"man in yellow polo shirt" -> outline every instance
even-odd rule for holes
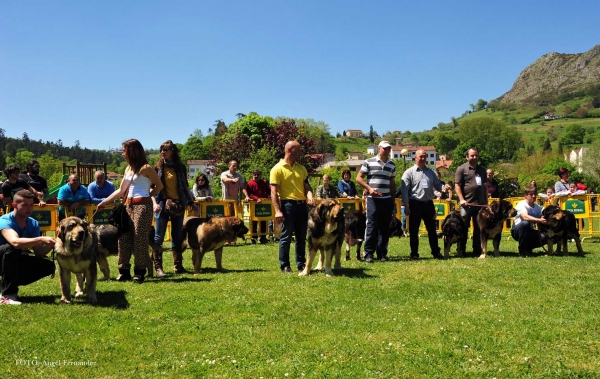
[[[292,236],[295,232],[296,238],[295,252],[298,271],[304,270],[306,260],[305,251],[308,217],[308,209],[307,204],[314,205],[313,191],[307,179],[308,174],[304,166],[297,162],[302,154],[300,143],[290,140],[285,146],[285,157],[272,168],[270,174],[271,198],[275,213],[275,222],[283,223],[279,243],[279,259],[281,271],[285,273],[291,273],[289,254]]]

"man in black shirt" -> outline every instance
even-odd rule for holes
[[[47,183],[46,179],[39,175],[40,169],[39,161],[34,160],[30,160],[27,165],[27,171],[24,172],[18,177],[26,182],[37,191],[42,193],[44,198],[47,198],[49,192]],[[35,203],[39,203],[39,201],[36,197]]]
[[[14,165],[10,165],[4,170],[7,180],[3,183],[1,187],[4,201],[7,207],[12,211],[12,199],[15,193],[22,189],[28,190],[34,194],[37,198],[40,205],[45,205],[42,193],[37,191],[24,180],[19,177],[20,169]]]

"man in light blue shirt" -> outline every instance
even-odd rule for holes
[[[104,172],[100,171],[96,171],[95,176],[95,182],[90,183],[88,187],[88,193],[90,197],[90,202],[93,204],[99,204],[103,200],[109,196],[115,191],[115,187],[113,183],[107,180]]]
[[[90,204],[90,196],[85,186],[81,185],[77,174],[71,174],[66,184],[60,188],[57,197],[59,208],[59,220],[65,219],[65,207],[67,207],[71,213],[76,215],[81,218],[85,218],[85,205]]]

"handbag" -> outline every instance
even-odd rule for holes
[[[165,212],[171,217],[177,217],[183,215],[185,211],[185,207],[181,205],[181,203],[177,200],[171,199],[167,199],[165,203]]]
[[[108,223],[114,226],[118,231],[119,236],[126,233],[130,232],[130,226],[131,220],[126,210],[125,205],[119,203],[113,208],[111,210],[108,216]]]

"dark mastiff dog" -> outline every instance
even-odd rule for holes
[[[444,244],[444,255],[447,260],[449,257],[452,244],[457,243],[458,250],[457,252],[459,257],[464,257],[465,252],[460,249],[460,246],[466,246],[466,242],[468,237],[468,233],[467,228],[460,214],[460,211],[452,211],[447,215],[442,224],[442,233]],[[463,241],[463,243],[458,243],[458,241]]]
[[[352,210],[345,213],[344,239],[346,243],[346,260],[350,260],[350,247],[356,246],[356,259],[361,261],[361,249],[365,235],[366,225],[366,215],[360,211]],[[392,217],[390,224],[390,238],[395,236],[402,237],[404,233],[401,222],[396,217]]]
[[[97,237],[97,251],[96,258],[105,280],[109,280],[110,276],[110,271],[107,257],[113,255],[118,255],[118,242],[119,236],[118,229],[112,225],[95,225],[91,224],[92,231]],[[152,228],[149,233],[148,238],[149,247],[158,251],[163,251],[162,247],[157,245],[154,241],[155,230]],[[148,256],[147,262],[148,276],[153,278],[153,262],[151,256]]]
[[[548,251],[548,255],[553,255],[553,244],[557,242],[557,253],[562,252],[564,256],[569,255],[567,241],[571,239],[575,240],[578,252],[578,254],[583,255],[584,253],[581,244],[580,235],[577,229],[577,221],[572,212],[562,210],[556,205],[551,205],[543,209],[542,215],[546,220],[546,224],[539,224],[540,231],[547,237]]]
[[[478,212],[477,220],[480,230],[482,252],[479,258],[481,259],[486,258],[487,252],[487,244],[488,240],[492,239],[494,248],[494,256],[499,257],[500,253],[499,249],[503,225],[508,218],[516,216],[516,211],[508,200],[496,200],[489,205],[489,207],[485,207]]]
[[[222,263],[222,249],[226,242],[235,242],[238,237],[243,239],[249,230],[244,224],[242,220],[236,217],[215,217],[206,219],[195,217],[186,217],[184,220],[182,236],[182,252],[188,247],[192,250],[192,259],[194,266],[194,274],[199,274],[201,270],[202,262],[205,253],[214,251],[217,268],[219,270],[223,270]]]
[[[305,276],[310,274],[311,267],[318,250],[320,254],[319,262],[315,270],[322,270],[324,263],[325,267],[325,272],[327,276],[334,275],[331,266],[333,257],[335,257],[334,269],[341,269],[340,257],[341,259],[341,248],[344,237],[344,209],[337,199],[324,199],[315,207],[309,212],[308,229],[308,255],[306,264],[304,269],[298,276]]]
[[[85,221],[77,217],[67,217],[60,222],[56,232],[56,237],[55,250],[59,267],[59,274],[61,290],[61,302],[66,303],[71,303],[71,273],[74,273],[76,277],[76,286],[75,297],[79,297],[84,295],[83,287],[85,279],[85,293],[89,302],[93,304],[97,304],[96,293],[97,274],[96,259],[96,254],[97,238],[89,224]]]

